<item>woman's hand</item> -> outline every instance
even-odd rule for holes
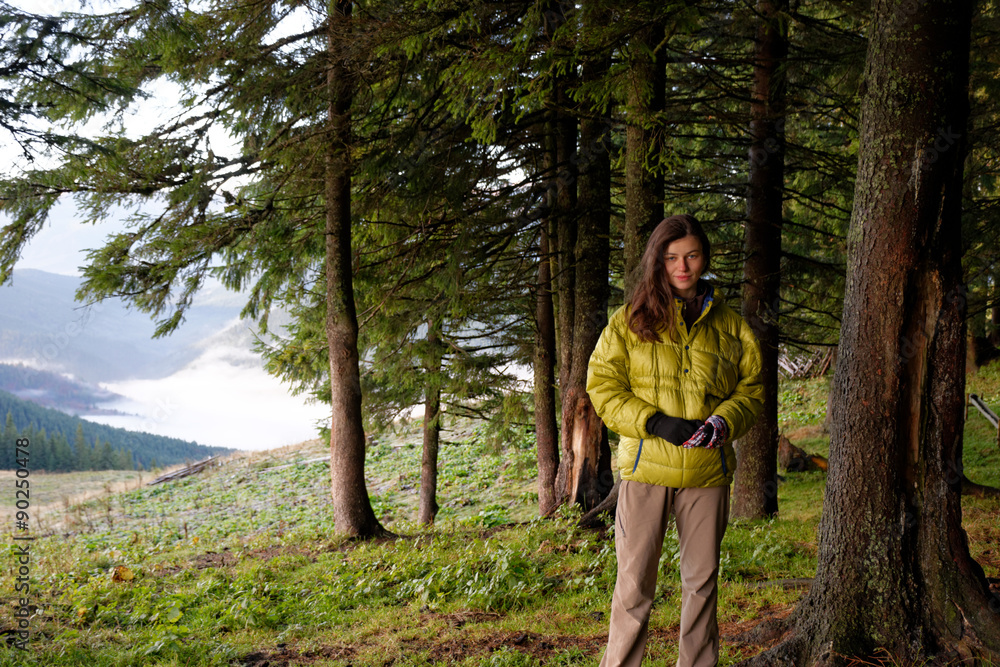
[[[646,428],[648,432],[673,444],[678,445],[685,442],[694,435],[702,424],[699,420],[686,420],[665,415],[658,412],[647,420]]]
[[[694,447],[717,448],[722,447],[725,443],[728,437],[728,429],[725,420],[721,417],[717,415],[712,415],[705,422],[688,440],[683,443],[683,447]]]

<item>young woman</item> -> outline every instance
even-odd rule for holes
[[[678,667],[712,667],[718,662],[717,582],[721,541],[728,521],[729,492],[737,460],[730,442],[750,429],[762,407],[759,346],[748,324],[715,295],[712,285],[700,278],[709,266],[710,244],[699,223],[690,215],[676,215],[663,220],[652,233],[641,262],[642,277],[630,301],[612,315],[589,361],[587,389],[598,414],[609,428],[621,435],[617,456],[621,477],[615,532],[618,572],[611,608],[609,641],[601,666],[639,665],[644,654],[662,544],[670,513],[674,515],[678,533],[682,592]]]

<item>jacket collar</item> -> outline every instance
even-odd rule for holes
[[[714,298],[714,286],[706,280],[700,278],[696,286],[696,294],[701,294],[704,290],[705,294],[701,309],[695,321],[699,320],[703,316],[709,311]],[[675,305],[679,313],[683,307],[684,299],[675,296]]]

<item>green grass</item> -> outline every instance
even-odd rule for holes
[[[800,428],[822,424],[826,418],[828,387],[832,374],[824,377],[791,381],[782,380],[779,391],[779,429],[785,432],[793,431]]]
[[[1000,440],[995,429],[991,425],[974,407],[970,406],[964,434],[964,443],[963,462],[965,475],[972,481],[989,486],[1000,487]],[[984,400],[994,413],[1000,412],[1000,363],[995,362],[967,376],[967,392],[977,394]]]
[[[125,471],[111,471],[78,472],[53,474],[32,472],[30,482],[30,498],[32,510],[32,518],[44,529],[53,528],[47,524],[51,516],[65,515],[65,510],[72,505],[80,503],[90,498],[137,487],[153,478],[150,472]],[[12,520],[16,511],[12,498],[12,502],[0,503],[0,520],[5,526]],[[0,488],[14,488],[15,480],[15,471],[0,471]]]
[[[0,648],[0,667],[29,664],[78,666],[311,664],[316,665],[597,665],[606,638],[608,610],[616,569],[612,532],[577,529],[575,510],[567,509],[554,519],[537,519],[532,434],[499,449],[476,423],[448,423],[440,453],[439,502],[442,508],[435,528],[415,525],[420,449],[418,424],[376,442],[368,451],[367,470],[374,507],[389,528],[403,537],[358,543],[334,535],[327,462],[301,463],[324,454],[320,443],[233,459],[222,466],[175,482],[101,497],[50,513],[49,524],[61,530],[31,544],[31,636],[29,653]],[[727,640],[769,615],[785,613],[802,596],[802,589],[760,585],[769,581],[812,577],[816,566],[817,532],[825,474],[787,473],[779,487],[780,516],[772,521],[733,521],[723,542],[719,620],[723,631],[721,664],[729,665],[759,650]],[[671,665],[675,659],[680,597],[676,536],[667,534],[650,626],[649,665]],[[808,452],[826,455],[829,445],[822,429],[826,400],[825,379],[784,384],[781,395],[782,425]],[[972,551],[992,578],[1000,575],[998,501],[968,499],[964,505]],[[971,416],[966,434],[966,471],[976,482],[1000,484],[995,433]],[[986,396],[1000,399],[1000,375],[985,368],[969,382]],[[0,627],[11,629],[17,604],[8,585],[0,612]],[[13,583],[13,562],[7,559],[6,580]]]

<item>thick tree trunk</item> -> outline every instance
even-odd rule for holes
[[[438,455],[440,436],[440,403],[441,391],[439,378],[441,371],[441,347],[438,324],[432,320],[428,325],[427,341],[428,345],[427,359],[425,365],[426,378],[423,429],[423,443],[421,465],[421,478],[418,520],[421,524],[428,525],[433,523],[439,508],[436,498],[438,463]]]
[[[652,164],[663,148],[662,133],[653,127],[655,113],[663,111],[665,104],[665,70],[662,50],[656,51],[664,35],[664,24],[656,23],[643,28],[633,36],[630,84],[628,91],[628,125],[626,131],[626,182],[624,244],[624,293],[627,301],[639,278],[638,271],[641,258],[650,233],[664,217],[664,178],[662,167]],[[618,481],[600,503],[585,514],[580,521],[581,526],[591,527],[602,524],[601,515],[608,514],[614,516],[618,494]],[[613,479],[605,472],[605,478]]]
[[[610,122],[596,109],[591,109],[581,122],[581,146],[579,158],[579,205],[575,279],[575,306],[570,374],[563,390],[562,419],[562,451],[556,485],[562,500],[580,505],[586,510],[595,506],[613,487],[607,432],[597,415],[586,392],[586,377],[589,358],[607,321],[610,219]],[[606,70],[609,64],[602,59],[584,62],[583,78],[596,81]],[[601,25],[607,18],[592,5],[584,4],[584,20],[591,25]]]
[[[561,400],[565,403],[572,364],[574,341],[576,250],[577,234],[577,195],[578,189],[577,120],[567,112],[569,101],[565,89],[568,84],[568,77],[560,77],[556,84],[558,100],[557,141],[558,170],[556,207],[555,212],[558,268],[556,281],[558,302],[557,317],[558,330],[559,380]]]
[[[968,96],[967,89],[971,0],[929,0],[915,5],[876,0],[869,44],[854,213],[849,234],[848,277],[838,363],[830,464],[819,537],[819,566],[813,586],[787,622],[794,633],[780,645],[750,661],[756,664],[837,665],[850,656],[871,656],[879,649],[887,650],[898,664],[969,659],[978,651],[1000,660],[1000,601],[991,596],[983,571],[969,554],[960,505],[965,356],[964,297],[961,274],[961,185]]]
[[[787,24],[787,0],[759,0],[757,4],[758,22],[754,71],[754,84],[751,99],[751,125],[752,143],[749,155],[748,215],[745,238],[745,254],[742,314],[760,341],[762,356],[763,411],[753,428],[740,439],[737,448],[738,462],[733,493],[733,517],[753,519],[775,516],[778,511],[777,482],[778,414],[778,327],[782,218],[783,214],[785,79],[783,71],[788,53]]]
[[[556,293],[557,343],[560,401],[565,402],[572,362],[575,310],[575,281],[577,226],[577,200],[579,172],[577,147],[578,127],[575,105],[568,93],[575,84],[575,71],[555,75],[553,82],[555,135],[557,164],[555,185],[556,193],[552,215],[555,222],[555,238],[550,240],[550,248],[554,248],[557,267],[555,273]],[[564,0],[553,0],[548,18],[553,33],[575,10],[575,3]]]
[[[559,467],[559,444],[555,376],[558,368],[567,374],[571,364],[569,358],[559,363],[559,353],[572,351],[573,283],[571,279],[574,253],[569,241],[575,239],[575,194],[576,190],[575,151],[576,139],[575,126],[566,109],[566,76],[553,71],[544,134],[544,167],[547,181],[546,204],[547,214],[541,223],[536,301],[536,334],[534,360],[534,380],[537,466],[538,470],[538,503],[540,515],[546,516],[557,507],[560,498],[555,484]],[[557,48],[554,40],[557,32],[566,20],[565,3],[552,0],[545,11],[545,31],[550,48]],[[554,293],[558,298],[560,308],[556,308]]]
[[[664,179],[662,167],[653,164],[662,149],[662,131],[658,131],[652,126],[655,113],[663,111],[665,102],[665,70],[662,52],[653,52],[665,36],[663,23],[657,23],[643,28],[634,35],[630,69],[630,85],[628,91],[628,123],[626,131],[626,179],[624,253],[625,296],[629,298],[638,280],[637,270],[651,230],[664,218]]]
[[[352,84],[348,68],[337,51],[348,33],[352,2],[338,2],[331,14],[329,45],[332,61],[328,72],[327,85],[330,97],[328,112],[330,132],[325,168],[326,240],[326,329],[331,375],[332,422],[331,427],[331,490],[334,506],[335,530],[339,533],[360,537],[373,537],[386,532],[373,513],[364,478],[365,444],[361,410],[362,401],[358,347],[358,328],[353,291],[351,264],[351,168],[349,156],[351,125]]]
[[[552,298],[551,262],[549,256],[549,242],[546,224],[543,220],[541,232],[536,303],[536,333],[534,363],[534,385],[539,515],[545,515],[557,505],[555,483],[559,462],[559,450],[555,395],[555,325]]]

